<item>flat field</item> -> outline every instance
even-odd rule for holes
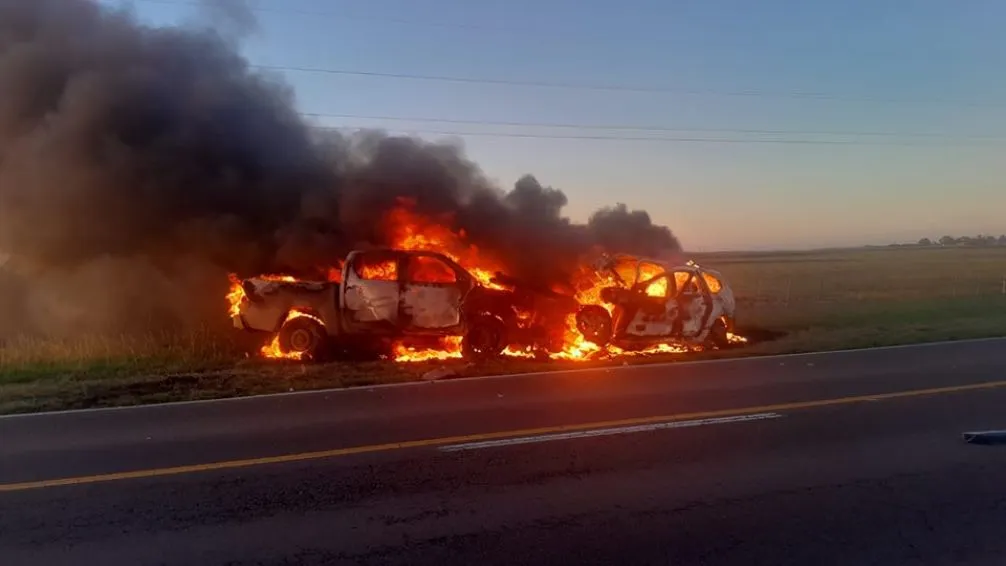
[[[976,248],[943,248],[895,247],[812,252],[709,254],[698,260],[722,271],[737,294],[739,324],[757,337],[761,330],[785,335],[748,349],[748,353],[775,353],[850,348],[991,336],[1006,334],[1006,247]]]
[[[724,351],[634,358],[629,363],[651,363],[708,358],[827,350],[1006,335],[1006,247],[974,248],[935,248],[895,247],[807,252],[726,253],[696,255],[695,260],[721,271],[738,296],[738,330],[752,340],[748,345]],[[418,380],[429,370],[446,366],[459,375],[495,374],[620,364],[624,361],[540,362],[509,360],[474,368],[460,362],[405,364],[386,362],[313,364],[270,362],[247,356],[248,346],[238,336],[204,331],[184,335],[94,336],[59,342],[16,337],[0,344],[0,413],[106,406],[197,399]]]

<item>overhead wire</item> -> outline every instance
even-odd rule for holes
[[[866,102],[890,104],[941,104],[971,107],[1006,107],[1006,103],[944,99],[908,99],[836,95],[823,92],[807,91],[723,90],[701,89],[690,89],[656,86],[528,80],[473,77],[458,75],[409,73],[355,70],[320,67],[268,65],[254,64],[250,67],[264,70],[354,76],[461,83],[583,90],[633,92],[713,96],[791,98],[854,102]]]
[[[337,119],[352,119],[382,121],[425,123],[434,123],[504,127],[521,127],[608,131],[665,132],[695,132],[766,135],[791,135],[853,137],[895,137],[941,139],[995,140],[1006,139],[1006,135],[978,134],[952,134],[940,132],[849,131],[823,130],[726,128],[649,126],[608,124],[591,124],[564,122],[504,121],[446,118],[342,113],[300,112],[302,116],[310,118]]]
[[[895,97],[859,96],[807,90],[778,91],[755,89],[717,90],[645,85],[514,79],[464,76],[460,75],[381,71],[309,66],[252,64],[251,67],[262,70],[363,77],[462,84],[474,84],[595,91],[674,94],[692,96],[745,97],[779,98],[889,104],[930,104],[972,107],[1006,107],[1006,103],[986,101],[927,98],[908,99]],[[434,22],[359,15],[345,12],[306,10],[286,6],[277,8],[254,6],[250,10],[262,12],[291,13],[315,16],[323,15],[335,18],[438,27],[456,27],[474,29],[493,29],[497,31],[516,31],[520,30],[470,24]],[[202,2],[194,0],[131,0],[137,2],[155,4],[201,6]]]
[[[916,103],[930,103],[977,107],[1004,107],[1004,103],[939,99],[922,99],[908,100],[895,98],[847,96],[815,91],[717,90],[638,85],[509,79],[455,75],[389,72],[305,66],[253,64],[249,67],[268,71],[293,72],[408,80],[581,90],[739,97],[773,97],[855,102],[869,102],[895,104]],[[301,112],[304,117],[349,119],[505,127],[522,127],[609,131],[658,132],[695,132],[752,135],[913,138],[917,139],[989,141],[1001,139],[1005,136],[917,132],[835,131],[769,129],[665,127],[661,126],[605,125],[478,120],[380,115],[336,114]],[[427,129],[405,129],[410,132],[446,135],[556,139],[676,142],[687,143],[756,143],[830,145],[896,145],[931,146],[936,144],[903,143],[892,140],[870,141],[857,140],[702,138],[689,136],[669,137],[610,135],[582,135],[515,132],[482,132]],[[285,7],[273,8],[254,6],[255,11],[302,13],[314,15],[329,15],[351,19],[359,18],[396,23],[424,25],[428,23],[405,20],[348,15],[341,12],[323,12]],[[201,5],[198,1],[180,0],[133,0],[156,4]],[[350,127],[321,126],[330,129],[354,129]],[[444,26],[455,27],[453,23]]]
[[[708,138],[687,136],[671,137],[553,134],[514,132],[483,132],[429,129],[396,128],[392,130],[408,135],[415,134],[509,138],[566,140],[612,141],[656,142],[671,143],[740,144],[814,145],[843,146],[890,146],[913,147],[1003,147],[1002,145],[989,143],[960,143],[946,144],[905,142],[892,140],[827,140],[793,139]],[[316,129],[333,131],[381,129],[371,126],[332,126],[318,125]]]

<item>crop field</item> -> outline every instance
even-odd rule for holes
[[[1006,247],[974,248],[933,248],[897,247],[809,252],[698,254],[696,261],[722,271],[738,298],[738,331],[750,339],[750,344],[727,351],[660,355],[634,359],[632,363],[649,363],[702,358],[827,350],[1006,335]],[[357,363],[305,364],[267,361],[248,354],[255,346],[236,333],[205,330],[184,335],[95,336],[60,342],[16,337],[0,344],[0,413],[208,398],[417,380],[433,369],[444,367],[459,376],[599,366],[623,361],[537,362],[526,360],[505,360],[476,368],[462,362],[395,363],[388,361]]]
[[[750,347],[749,353],[775,353],[848,348],[1001,335],[1006,335],[1006,248],[931,248],[897,247],[842,251],[730,254],[711,254],[699,259],[723,271],[738,296],[738,323],[757,336],[760,331],[783,334],[777,339]]]
[[[735,291],[747,304],[802,305],[809,303],[848,303],[874,300],[895,301],[947,299],[1003,295],[1006,291],[1006,247],[976,248],[943,248],[894,247],[844,251],[761,253],[722,253],[699,256],[698,260],[721,270],[728,276]]]

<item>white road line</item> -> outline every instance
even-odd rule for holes
[[[783,415],[776,413],[758,413],[749,415],[666,422],[632,426],[538,435],[496,440],[475,442],[443,446],[438,449],[444,452],[452,452],[554,441],[636,433],[667,429],[684,428],[718,424],[724,424],[781,418]]]

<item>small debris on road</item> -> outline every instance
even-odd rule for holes
[[[971,444],[990,445],[1006,445],[1006,430],[1000,430],[998,431],[970,432],[963,433],[962,437],[964,441]]]
[[[460,372],[473,366],[473,364],[468,364],[458,367],[453,367],[442,366],[429,371],[422,375],[422,379],[426,381],[431,381],[443,379],[445,378],[458,376]]]
[[[427,372],[422,375],[422,380],[428,381],[437,380],[456,375],[456,371],[450,368],[444,367],[440,367]]]

